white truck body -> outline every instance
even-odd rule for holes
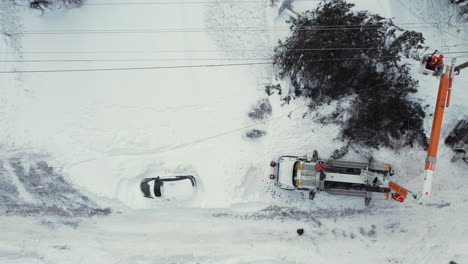
[[[275,185],[282,189],[291,190],[304,190],[311,191],[311,200],[317,191],[324,191],[333,194],[349,195],[367,197],[370,201],[370,193],[377,192],[386,194],[386,199],[391,190],[387,187],[388,177],[393,173],[390,164],[351,162],[347,161],[329,160],[315,160],[294,156],[281,156],[277,163],[273,162]]]

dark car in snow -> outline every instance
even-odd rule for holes
[[[195,177],[191,175],[183,175],[181,176],[170,176],[146,178],[141,181],[140,185],[140,189],[146,198],[159,198],[163,197],[168,198],[175,198],[190,195],[194,192],[197,186],[197,182]]]

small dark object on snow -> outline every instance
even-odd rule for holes
[[[312,200],[314,199],[316,192],[314,191],[310,191],[309,194],[309,199]]]
[[[255,129],[253,129],[251,130],[246,133],[246,137],[252,139],[256,139],[264,136],[268,133],[266,131]]]
[[[266,118],[271,115],[272,111],[272,107],[268,99],[264,98],[259,100],[256,104],[257,105],[252,106],[251,109],[248,114],[249,117],[254,120],[261,120]]]
[[[303,235],[304,231],[304,229],[297,229],[297,233],[299,236]]]

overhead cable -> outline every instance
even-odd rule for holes
[[[197,0],[199,1],[179,1],[176,0],[172,1],[146,1],[136,2],[138,1],[132,2],[85,2],[80,5],[87,6],[103,6],[136,5],[147,5],[145,6],[152,5],[188,5],[209,4],[249,4],[264,3],[268,3],[268,1],[262,0],[232,0],[234,1],[226,0],[221,0],[203,1]],[[297,2],[318,2],[322,0],[294,0]],[[29,1],[17,1],[29,4]]]
[[[0,71],[0,74],[25,73],[52,73],[75,72],[88,72],[111,71],[122,71],[145,70],[173,69],[192,68],[220,67],[237,66],[267,65],[273,64],[273,60],[268,62],[261,62],[226,64],[218,64],[196,65],[186,65],[164,66],[133,67],[106,68],[98,68],[76,69],[52,69],[30,70],[6,71]],[[360,60],[370,60],[372,59],[381,60],[387,57],[395,57],[393,56],[379,56],[381,57],[355,58],[344,58],[328,59],[312,60],[308,62],[328,62],[337,61]]]
[[[412,10],[405,5],[401,0],[398,0],[401,4],[403,6],[410,12],[414,15],[419,19],[429,25],[432,25],[432,27],[438,30],[447,34],[455,37],[462,40],[467,41],[468,41],[468,40],[457,35],[451,33],[447,31],[440,28],[437,24],[428,22],[428,21],[420,16]]]
[[[0,71],[0,74],[17,73],[52,73],[75,72],[86,72],[109,71],[122,71],[145,70],[171,69],[192,68],[198,68],[219,67],[240,66],[263,65],[267,64],[271,64],[271,62],[256,62],[254,63],[247,63],[225,64],[218,64],[196,65],[187,65],[165,66],[161,66],[139,67],[133,67],[111,68],[100,68],[78,69],[56,69],[34,70],[28,70],[6,71]]]
[[[31,51],[9,52],[0,52],[0,53],[13,54],[19,53],[26,54],[113,54],[122,53],[135,54],[144,53],[142,54],[151,53],[202,53],[219,52],[219,50],[151,50],[146,51]],[[380,47],[334,47],[330,48],[312,48],[294,49],[290,49],[286,48],[286,50],[299,51],[320,51],[359,50],[378,50],[383,49]],[[273,50],[267,49],[226,49],[222,51],[229,52],[267,52]]]
[[[8,35],[71,35],[94,34],[146,34],[169,33],[195,33],[218,32],[260,32],[267,31],[290,30],[290,27],[247,27],[245,28],[172,28],[126,29],[89,29],[77,30],[71,29],[49,30],[27,30],[19,32],[7,32]],[[331,27],[305,27],[294,29],[297,31],[333,31],[356,30],[376,30],[381,28],[381,26],[364,25],[360,26],[347,27],[345,26]],[[426,28],[430,26],[411,26],[406,28]]]
[[[160,61],[252,61],[271,60],[271,58],[212,58],[206,58],[208,59],[201,58],[197,59],[175,58],[160,58],[156,59],[33,59],[11,60],[4,60],[0,59],[0,62],[24,62],[28,63],[45,62],[144,62],[149,61],[147,62]]]

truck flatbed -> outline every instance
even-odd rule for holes
[[[387,164],[374,162],[369,163],[361,162],[343,161],[331,159],[326,160],[326,166],[329,167],[347,168],[358,169],[363,170],[368,168],[369,170],[382,171],[387,171],[391,168],[391,164]]]

